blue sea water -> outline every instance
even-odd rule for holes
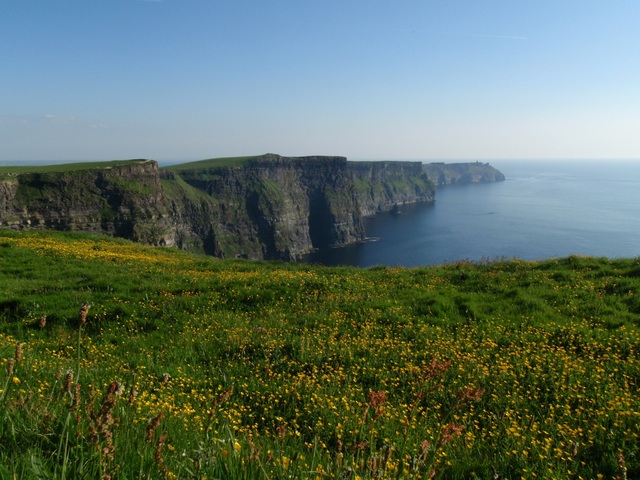
[[[572,254],[611,258],[640,256],[640,161],[496,161],[491,164],[505,174],[506,181],[497,183],[442,187],[436,191],[436,203],[406,206],[399,214],[382,214],[365,221],[366,235],[376,240],[346,247],[321,250],[308,257],[304,261],[329,265],[352,265],[366,267],[377,265],[424,266],[466,259],[476,261],[501,258],[517,258],[532,260],[567,256]]]

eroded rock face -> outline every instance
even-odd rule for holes
[[[62,172],[46,172],[23,173],[0,179],[0,226],[18,229],[50,229],[104,233],[150,244],[165,244],[161,229],[170,225],[166,218],[165,200],[160,183],[157,163],[153,161],[137,161],[121,165]]]
[[[15,229],[54,229],[103,233],[149,244],[171,246],[221,257],[236,258],[294,260],[316,248],[358,242],[365,238],[363,217],[392,209],[402,204],[434,201],[434,188],[429,178],[434,172],[419,162],[349,162],[343,157],[312,156],[306,157],[284,157],[269,154],[245,159],[237,164],[219,165],[214,162],[160,169],[154,160],[120,162],[81,169],[13,174],[3,174],[0,178],[0,226]],[[474,167],[463,171],[456,167],[453,174],[440,168],[438,175],[445,175],[443,182],[483,181]]]
[[[292,260],[320,246],[349,244],[364,239],[364,230],[355,188],[347,170],[347,160],[343,157],[303,157],[287,158],[274,155],[267,155],[253,159],[245,165],[234,167],[218,167],[201,170],[176,170],[175,173],[188,187],[182,185],[181,195],[173,196],[171,201],[177,225],[178,245],[193,244],[203,239],[202,250],[217,256]],[[196,200],[189,187],[207,195]]]
[[[392,210],[400,205],[423,202],[430,202],[435,199],[434,188],[427,176],[422,172],[422,162],[405,162],[382,161],[378,162],[349,162],[348,167],[359,193],[360,212],[364,216],[370,216],[379,213]]]

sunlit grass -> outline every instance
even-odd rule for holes
[[[183,172],[189,170],[198,170],[214,168],[228,167],[241,166],[246,165],[249,161],[258,157],[259,156],[242,156],[240,157],[229,157],[208,159],[174,165],[164,168],[167,170],[171,170]]]
[[[639,478],[640,368],[638,356],[640,325],[640,261],[572,257],[535,263],[515,260],[478,263],[463,262],[431,268],[327,268],[292,264],[220,260],[83,235],[0,232],[0,358],[5,363],[0,373],[0,477],[38,478],[497,478]],[[83,304],[91,305],[82,322]]]
[[[100,162],[79,162],[62,164],[31,166],[0,166],[0,176],[8,174],[35,173],[58,173],[85,170],[111,168],[117,166],[137,164],[146,162],[148,160],[137,159],[132,160],[119,160]]]

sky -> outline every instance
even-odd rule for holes
[[[177,0],[0,0],[0,165],[32,161],[98,161],[135,158],[176,161],[270,153],[292,156],[311,155],[341,155],[352,159],[495,160],[569,158],[640,159],[640,0]]]

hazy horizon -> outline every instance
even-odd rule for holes
[[[513,159],[640,159],[640,64],[634,61],[640,46],[640,3],[634,0],[595,2],[542,0],[538,2],[453,0],[444,2],[359,0],[304,0],[216,2],[205,0],[112,0],[108,2],[22,0],[5,3],[0,21],[0,57],[4,69],[0,79],[0,163],[103,161],[112,159],[149,158],[160,162],[185,161],[271,152],[287,156],[340,155],[352,159],[504,162]]]
[[[443,162],[448,164],[457,163],[470,163],[477,162],[488,163],[492,166],[499,169],[501,164],[525,163],[529,162],[550,163],[601,163],[605,162],[612,163],[635,163],[640,162],[640,158],[525,158],[495,159],[451,159],[399,158],[351,158],[347,157],[347,161],[400,161],[430,163],[439,163]],[[119,159],[65,160],[27,160],[10,162],[10,161],[0,161],[0,167],[7,166],[41,166],[77,163],[94,163],[114,161],[137,160],[133,158],[123,158]],[[154,160],[162,167],[217,158],[219,157],[202,158],[181,160],[170,159],[160,160],[148,158],[143,160]],[[299,156],[310,156],[315,154]],[[236,155],[239,156],[248,156],[246,155]]]

